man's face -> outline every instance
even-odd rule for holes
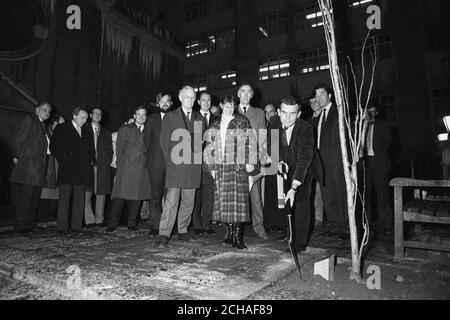
[[[179,98],[182,104],[182,107],[189,110],[192,109],[194,103],[196,98],[196,94],[195,94],[194,90],[190,89],[185,89],[179,96]]]
[[[295,124],[296,120],[300,117],[301,112],[299,110],[299,105],[287,105],[283,103],[282,103],[279,110],[278,111],[283,127],[290,127]]]
[[[147,112],[146,109],[140,109],[136,111],[135,112],[134,117],[136,124],[140,125],[144,125],[146,121],[147,116]]]
[[[249,85],[245,85],[241,87],[238,92],[238,96],[241,104],[248,105],[249,105],[251,100],[253,96],[253,90]]]
[[[320,88],[316,90],[316,94],[315,97],[321,109],[325,107],[330,103],[331,99],[331,94],[329,94],[322,88]]]
[[[93,123],[100,123],[102,119],[102,112],[101,110],[96,108],[95,110],[94,108],[91,114],[91,118]]]
[[[88,113],[86,111],[82,110],[80,111],[79,111],[78,115],[74,116],[73,119],[76,124],[78,127],[82,127],[85,124],[88,117]]]
[[[314,98],[309,100],[310,106],[313,112],[316,112],[320,110],[321,108],[317,100],[317,99]]]
[[[276,112],[274,106],[270,104],[266,106],[264,110],[265,111],[265,115],[266,121],[269,121],[271,117],[275,115]]]
[[[51,106],[47,104],[44,104],[36,108],[36,115],[43,121],[47,120],[50,116],[51,110]]]
[[[158,105],[160,109],[162,112],[166,112],[171,108],[172,104],[172,100],[170,96],[169,95],[165,95],[159,100]]]
[[[202,111],[206,112],[210,110],[211,106],[211,96],[208,94],[204,94],[206,93],[202,94],[198,102],[200,106],[201,110]]]

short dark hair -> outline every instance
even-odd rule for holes
[[[156,103],[159,104],[159,102],[164,96],[168,96],[172,102],[172,97],[168,92],[164,91],[163,91],[159,93],[158,94],[156,97]]]
[[[327,85],[320,83],[316,85],[313,91],[314,95],[315,94],[317,90],[322,89],[324,89],[327,94],[332,94],[332,97],[334,97],[334,94],[332,88]]]
[[[227,103],[231,103],[236,106],[237,102],[237,100],[235,96],[231,95],[224,95],[226,96],[222,97],[221,101],[220,101],[222,105]]]
[[[281,99],[281,104],[289,105],[290,106],[294,105],[298,105],[298,111],[301,111],[301,104],[299,103],[298,102],[296,98],[292,96],[288,96]]]
[[[135,107],[134,110],[134,115],[137,111],[141,110],[145,110],[146,112],[147,113],[148,113],[147,110],[144,105],[139,105]]]
[[[99,107],[93,107],[91,111],[91,115],[92,114],[94,110],[100,110],[101,114],[103,115],[104,114],[103,110]]]
[[[209,95],[209,96],[212,100],[212,95],[207,91],[204,91],[200,92],[198,96],[198,99],[199,101],[203,94]]]
[[[85,108],[81,107],[75,107],[77,108],[73,109],[72,114],[72,119],[74,116],[78,116],[81,111],[83,111],[87,113],[88,115],[88,111]]]
[[[242,82],[238,88],[238,92],[243,88],[241,87],[248,86],[253,90],[254,90],[252,85],[251,84],[247,82],[243,82],[243,84]]]
[[[41,107],[45,105],[48,105],[51,109],[51,104],[48,102],[44,101],[36,105],[35,109],[36,107],[36,109]]]

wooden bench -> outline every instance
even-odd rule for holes
[[[423,200],[417,200],[404,204],[404,199],[403,194],[404,188],[408,188],[421,189],[450,187],[450,180],[421,180],[406,178],[395,178],[390,181],[390,186],[394,187],[394,242],[395,247],[394,252],[395,259],[403,260],[406,247],[413,248],[426,249],[450,252],[450,245],[417,241],[406,241],[404,237],[404,222],[414,222],[444,224],[450,224],[450,219],[448,212],[450,203],[448,198],[434,198],[428,197]]]

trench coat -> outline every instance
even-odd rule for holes
[[[148,173],[145,164],[147,151],[145,146],[143,133],[141,133],[135,123],[121,127],[119,131],[116,144],[116,157],[117,171],[112,192],[112,198],[120,198],[128,200],[145,200],[150,198],[150,185]]]

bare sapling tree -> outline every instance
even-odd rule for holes
[[[370,73],[366,73],[365,55],[367,43],[370,37],[370,28],[365,38],[361,53],[361,73],[359,82],[351,58],[347,57],[350,75],[354,88],[354,108],[350,107],[348,72],[346,72],[346,81],[341,73],[339,65],[332,4],[332,0],[318,0],[322,16],[327,45],[331,76],[338,113],[339,133],[346,188],[351,247],[351,266],[350,279],[362,283],[362,258],[369,239],[369,225],[365,208],[365,199],[364,171],[362,171],[363,178],[359,180],[363,182],[362,191],[358,183],[358,163],[362,146],[362,138],[366,111],[373,87],[377,60],[376,45],[370,55],[371,61]],[[361,223],[363,236],[359,239],[357,224],[357,204],[358,198],[362,205]]]

